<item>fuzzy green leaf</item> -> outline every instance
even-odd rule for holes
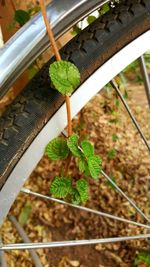
[[[85,170],[86,168],[86,163],[84,159],[80,159],[79,162],[79,170],[82,174]]]
[[[33,15],[41,10],[40,6],[34,6],[36,7],[29,8],[27,11],[30,15]]]
[[[65,95],[69,95],[77,88],[80,83],[80,74],[76,66],[70,62],[61,60],[62,61],[57,61],[51,64],[49,70],[49,74],[52,82],[55,87],[61,94]]]
[[[94,148],[92,144],[90,142],[86,140],[85,140],[81,142],[81,144],[84,154],[86,157],[87,158],[94,155]]]
[[[71,195],[71,197],[72,203],[77,205],[80,204],[81,200],[80,194],[79,193],[77,189],[73,188]]]
[[[123,96],[126,101],[129,97],[128,94],[128,92],[125,88],[124,93],[124,95]]]
[[[82,153],[78,146],[78,144],[79,136],[76,134],[74,134],[68,138],[67,143],[68,147],[74,156],[81,157],[82,157]]]
[[[107,154],[109,159],[114,159],[116,157],[117,153],[118,152],[114,149],[110,149],[108,152],[108,154]]]
[[[100,174],[101,168],[101,162],[102,162],[100,157],[96,155],[89,157],[88,160],[88,165],[91,176],[95,179],[97,179]]]
[[[50,192],[54,197],[59,198],[63,198],[67,196],[68,194],[72,192],[72,179],[69,177],[65,178],[67,177],[60,177],[56,176],[53,181],[50,187]]]
[[[89,176],[90,174],[88,166],[86,161],[82,158],[79,160],[79,170],[82,174],[84,172],[86,176]]]
[[[24,207],[22,209],[20,214],[19,215],[19,222],[21,225],[25,225],[27,222],[29,218],[32,211],[32,206],[28,203],[26,203]]]
[[[114,133],[113,135],[112,133],[112,141],[115,142],[119,139],[118,135]]]
[[[105,4],[101,7],[99,13],[101,14],[99,15],[104,15],[106,13],[110,10],[109,4],[105,3],[107,4]]]
[[[88,24],[89,24],[93,23],[96,19],[96,17],[92,15],[91,15],[89,16],[88,16],[87,20]]]
[[[119,121],[119,119],[118,118],[113,118],[108,121],[111,123],[117,124]]]
[[[141,252],[137,254],[133,264],[134,267],[136,267],[140,266],[141,263],[146,264],[147,267],[150,267],[150,254],[149,253]]]
[[[73,30],[71,32],[72,35],[74,36],[80,33],[81,31],[81,30],[76,24],[73,28]]]
[[[81,179],[77,181],[76,186],[77,189],[80,195],[81,199],[81,200],[84,204],[88,199],[88,182],[86,180],[82,179]]]
[[[84,172],[86,176],[90,176],[90,173],[88,165],[86,165],[85,172]]]
[[[56,138],[51,141],[50,141],[46,147],[46,153],[50,159],[55,160],[57,160],[66,159],[69,153],[69,150],[67,145],[67,141],[60,138]]]
[[[21,10],[16,10],[15,13],[14,20],[19,23],[20,26],[23,26],[26,22],[30,20],[30,14],[24,10],[23,10],[19,9]]]

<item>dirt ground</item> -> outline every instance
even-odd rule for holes
[[[82,135],[86,135],[95,145],[96,153],[102,156],[103,160],[103,168],[106,173],[114,177],[117,183],[137,204],[145,213],[148,216],[150,216],[149,207],[150,196],[149,192],[150,186],[150,155],[121,104],[117,109],[116,99],[110,91],[107,93],[103,91],[92,100],[73,121],[74,130]],[[36,242],[41,242],[78,239],[88,239],[121,236],[148,233],[148,230],[101,217],[52,202],[29,196],[20,193],[10,212],[13,215],[18,219],[25,205],[31,206],[32,210],[26,221],[24,228],[31,241]],[[55,249],[42,249],[37,252],[44,267],[115,267],[119,266],[124,267],[131,267],[137,252],[146,249],[150,254],[150,248],[147,240],[133,241],[103,245],[97,245],[77,247],[71,247]],[[107,182],[103,177],[100,177],[99,182],[90,181],[91,187],[89,200],[86,205],[91,208],[143,223],[144,221],[129,204],[126,200],[121,197]],[[147,138],[150,142],[150,114],[143,86],[130,80],[128,84],[129,103]],[[28,180],[25,186],[34,191],[49,195],[49,187],[54,175],[58,174],[62,163],[52,163],[44,156]],[[8,267],[30,267],[34,266],[32,260],[28,251],[12,251],[5,254],[7,259]],[[23,242],[11,222],[7,217],[0,231],[4,243]],[[73,161],[69,171],[75,176],[79,177]],[[116,155],[114,159],[109,159],[108,154],[110,149],[116,149]],[[23,7],[28,2],[16,0],[17,7]],[[117,134],[118,138],[115,143],[112,139],[113,134]],[[147,267],[143,264],[138,267]]]
[[[137,204],[149,217],[150,183],[150,157],[148,152],[139,135],[135,129],[121,104],[117,109],[114,94],[103,90],[101,94],[100,93],[87,104],[79,115],[73,121],[74,130],[82,135],[86,135],[95,145],[96,153],[102,156],[103,160],[103,168],[107,174],[115,177],[117,183]],[[121,236],[148,233],[148,230],[142,228],[108,219],[92,214],[77,210],[63,205],[33,197],[28,196],[21,193],[10,211],[17,219],[26,203],[32,207],[32,211],[24,227],[30,239],[34,242],[43,241],[43,242],[50,241],[99,238]],[[118,266],[125,267],[131,267],[137,251],[142,251],[144,248],[149,251],[148,241],[144,240],[103,245],[61,248],[53,249],[42,249],[37,251],[38,254],[44,267],[67,267],[71,266],[78,267],[114,267]],[[108,184],[104,178],[100,176],[99,183],[91,180],[90,199],[87,204],[88,207],[98,210],[143,223],[145,222],[135,211],[133,207],[112,188]],[[130,81],[130,85],[128,85],[129,103],[143,130],[148,140],[150,140],[150,115],[145,95],[143,86]],[[54,176],[59,173],[62,162],[58,163],[50,162],[45,156],[30,177],[25,186],[32,189],[34,191],[49,195],[49,186]],[[13,251],[6,253],[8,265],[17,267],[24,266],[29,267],[34,266],[30,257],[28,251]],[[22,242],[14,227],[7,218],[1,230],[2,237],[4,243],[15,242]],[[108,151],[115,148],[116,152],[115,158],[110,160],[108,157]],[[79,176],[73,162],[71,163],[70,170],[74,176]],[[113,142],[112,138],[112,134],[117,134],[118,140]],[[144,267],[147,265],[138,265]]]

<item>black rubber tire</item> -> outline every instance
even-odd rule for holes
[[[68,43],[61,51],[62,59],[68,60],[74,63],[79,69],[81,73],[82,82],[86,80],[94,71],[124,46],[149,29],[150,29],[150,0],[128,0],[120,4],[102,17],[97,20]],[[50,62],[48,62],[26,87],[20,95],[15,100],[0,119],[0,188],[2,188],[8,177],[18,161],[37,135],[63,103],[64,99],[61,95],[54,90],[50,88],[50,82],[48,74],[49,63],[55,61],[54,57]]]

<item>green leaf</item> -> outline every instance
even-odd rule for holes
[[[91,15],[89,16],[88,16],[87,20],[88,24],[89,24],[93,23],[96,19],[96,17],[92,15]]]
[[[90,173],[88,165],[86,161],[82,158],[79,160],[79,170],[82,174],[84,172],[86,176],[90,176]]]
[[[118,98],[117,100],[116,98],[115,103],[116,108],[119,108],[120,104],[120,102]]]
[[[50,187],[50,192],[54,197],[59,198],[63,198],[67,196],[68,194],[72,192],[72,181],[71,177],[60,177],[56,176],[53,181]]]
[[[73,188],[71,195],[71,197],[72,203],[77,205],[80,204],[81,200],[80,194],[79,193],[77,189]]]
[[[51,141],[50,141],[46,147],[46,153],[51,160],[57,160],[66,159],[68,157],[69,151],[68,147],[67,146],[67,141],[60,138],[56,138]]]
[[[73,30],[71,32],[72,35],[74,36],[80,33],[81,31],[81,30],[76,24],[73,28]]]
[[[86,165],[85,172],[84,172],[86,176],[90,176],[90,173],[88,165]]]
[[[120,121],[119,120],[118,118],[112,118],[114,119],[110,119],[109,122],[112,123],[116,124]]]
[[[24,207],[23,207],[19,216],[19,222],[21,225],[25,225],[27,222],[29,218],[32,211],[32,209],[31,205],[27,203],[27,205],[26,203]]]
[[[118,135],[114,133],[113,135],[112,133],[112,141],[115,142],[119,139]]]
[[[51,64],[49,70],[49,74],[52,82],[55,87],[61,94],[65,95],[69,95],[79,86],[80,82],[80,75],[79,71],[75,65],[70,62],[61,60],[62,61],[57,61]]]
[[[32,64],[28,67],[28,74],[29,80],[30,80],[35,76],[38,71],[38,70],[35,65],[34,63]]]
[[[125,88],[124,93],[124,95],[123,96],[126,101],[129,97],[128,96],[128,92]]]
[[[87,158],[93,155],[94,155],[94,147],[93,146],[89,141],[85,140],[81,142],[81,144],[84,154],[86,157]]]
[[[19,9],[21,10],[16,10],[15,13],[14,20],[19,23],[20,26],[23,26],[26,22],[30,20],[30,14],[24,10],[23,10]]]
[[[114,159],[116,157],[117,153],[118,152],[114,149],[110,149],[107,154],[109,159]]]
[[[40,11],[41,10],[40,6],[34,6],[36,7],[29,8],[27,11],[29,15],[32,15]]]
[[[82,174],[84,172],[86,168],[86,164],[87,164],[84,159],[81,158],[79,161],[79,170]]]
[[[107,3],[105,4],[101,7],[99,12],[101,16],[102,15],[103,15],[109,11],[110,9],[109,5]]]
[[[134,267],[138,267],[140,263],[141,264],[144,263],[148,266],[146,267],[150,267],[150,254],[149,253],[141,252],[137,254],[133,264]]]
[[[82,179],[81,179],[77,181],[76,186],[77,189],[80,195],[81,199],[81,200],[84,204],[88,199],[88,182],[86,180]]]
[[[74,156],[81,157],[82,157],[82,153],[78,146],[78,144],[79,136],[76,134],[74,134],[68,138],[67,143],[68,147]]]
[[[101,168],[101,162],[102,162],[100,157],[95,155],[88,158],[88,165],[91,176],[95,179],[97,179],[100,174]]]

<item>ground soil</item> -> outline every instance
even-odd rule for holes
[[[146,148],[121,104],[117,107],[115,94],[111,91],[104,90],[93,99],[93,100],[85,106],[81,113],[75,118],[73,123],[74,131],[77,131],[82,136],[87,136],[95,145],[96,153],[102,156],[103,160],[103,169],[110,175],[115,177],[117,183],[137,204],[149,217],[149,203],[150,197],[149,193],[150,185],[150,156]],[[25,230],[32,242],[44,241],[42,242],[51,241],[99,238],[121,236],[147,233],[148,230],[118,222],[81,211],[63,205],[33,197],[28,196],[20,193],[10,212],[17,218],[18,218],[26,203],[32,207],[32,211],[24,226]],[[103,245],[97,245],[77,247],[71,247],[55,249],[42,249],[37,251],[38,254],[44,267],[65,267],[70,266],[79,267],[131,267],[134,260],[136,253],[144,249],[148,252],[150,248],[147,240],[140,240]],[[90,180],[90,198],[86,205],[91,208],[144,223],[144,220],[135,212],[134,208],[111,187],[103,177],[97,182]],[[128,85],[128,101],[148,140],[150,140],[150,115],[147,102],[145,95],[143,86],[138,83],[133,83],[130,78]],[[63,163],[58,163],[50,162],[47,157],[43,157],[37,167],[28,180],[25,186],[32,189],[34,191],[49,195],[49,187],[54,175],[57,175]],[[8,265],[17,267],[24,266],[29,267],[34,266],[28,251],[12,251],[6,254]],[[22,242],[14,227],[8,219],[6,219],[1,229],[2,238],[4,243],[15,242]],[[69,170],[76,177],[80,177],[76,169],[73,160]],[[108,157],[108,151],[114,147],[116,151],[116,157],[111,160]],[[114,133],[118,135],[118,140],[115,142],[111,139]],[[147,265],[138,265],[144,267]]]
[[[82,111],[73,121],[74,130],[81,134],[81,136],[87,136],[95,145],[95,150],[103,159],[103,168],[109,175],[114,176],[118,184],[137,204],[149,217],[150,213],[149,211],[150,167],[150,157],[147,150],[136,131],[123,107],[121,105],[117,109],[115,93],[103,91],[102,94],[98,94]],[[24,228],[32,242],[44,241],[42,242],[51,241],[99,238],[147,233],[149,231],[130,225],[128,225],[81,211],[59,204],[24,195],[20,193],[10,212],[18,219],[26,203],[32,207],[32,211],[25,224]],[[115,267],[119,266],[124,267],[131,267],[136,255],[136,253],[145,249],[150,253],[149,243],[145,240],[103,245],[61,248],[57,249],[42,249],[37,252],[44,267]],[[90,181],[91,188],[90,193],[90,198],[87,204],[88,207],[144,223],[144,221],[135,211],[106,181],[103,177],[100,177],[99,182]],[[133,82],[130,76],[130,81],[128,84],[129,103],[147,138],[150,142],[150,115],[146,98],[145,97],[143,86],[138,83]],[[49,195],[49,187],[54,175],[58,174],[63,163],[52,163],[44,156],[39,164],[28,180],[25,186],[32,189],[34,191]],[[32,267],[34,265],[28,251],[12,251],[5,254],[7,259],[8,267]],[[22,242],[21,238],[7,217],[0,231],[4,243]],[[31,1],[23,1],[15,0],[17,8],[25,8]],[[111,160],[108,157],[108,151],[114,148],[117,152],[116,157]],[[75,177],[79,177],[73,161],[69,169]],[[120,138],[115,142],[111,139],[114,132]],[[147,267],[143,264],[138,267]],[[65,37],[62,43],[66,42]]]

